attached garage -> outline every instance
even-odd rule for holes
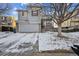
[[[30,24],[24,23],[20,23],[19,26],[19,32],[40,32],[41,30],[40,25],[38,24]]]

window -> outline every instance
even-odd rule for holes
[[[38,10],[34,11],[32,11],[32,16],[38,16]]]
[[[24,11],[22,11],[22,16],[24,16]]]
[[[28,12],[26,11],[22,11],[20,12],[21,16],[27,16],[28,14]]]

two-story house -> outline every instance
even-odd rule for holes
[[[18,32],[41,32],[41,18],[40,11],[40,7],[34,6],[30,6],[26,9],[28,10],[17,10],[18,14]]]

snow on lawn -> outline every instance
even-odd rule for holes
[[[20,53],[21,53],[25,51],[32,50],[33,48],[34,43],[35,44],[37,40],[37,35],[39,34],[32,33],[30,34],[28,34],[24,37],[19,40],[21,41],[19,41],[15,44],[11,46],[11,47],[6,50],[6,52],[17,53],[15,52]]]
[[[64,33],[62,34],[68,37],[69,38],[60,38],[56,36],[58,34],[55,32],[48,32],[44,33],[40,33],[39,36],[39,51],[53,50],[60,49],[70,50],[70,47],[74,45],[72,44],[76,44],[79,45],[79,32],[68,33]]]
[[[5,34],[5,32],[0,32],[0,36],[1,35]]]
[[[57,32],[46,32],[44,33],[19,33],[13,34],[5,38],[0,39],[0,51],[2,47],[2,49],[8,48],[4,51],[6,52],[17,53],[15,52],[20,53],[22,53],[29,50],[31,51],[32,50],[34,45],[35,45],[37,40],[38,40],[38,44],[36,45],[40,45],[37,47],[39,47],[39,51],[53,50],[60,49],[70,50],[70,47],[74,45],[72,44],[78,44],[79,46],[79,32],[65,33],[62,34],[64,35],[69,38],[62,38],[64,37],[61,38],[57,37]],[[8,46],[10,47],[7,47]]]
[[[13,33],[11,32],[7,33],[5,32],[0,32],[0,39],[5,38],[8,36],[9,36]]]
[[[20,40],[25,34],[24,32],[24,34],[16,33],[17,34],[12,34],[9,36],[0,40],[0,45],[1,43],[0,47],[3,48],[13,44],[14,43]]]

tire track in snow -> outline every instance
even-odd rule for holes
[[[8,41],[4,41],[4,44],[0,45],[0,50],[3,52],[4,52],[5,50],[8,49],[8,47],[10,47],[12,45],[16,43],[23,37],[24,37],[25,34],[16,34],[16,35],[14,34],[15,37],[13,37],[13,35],[9,37],[6,38],[6,40],[8,40]],[[11,39],[9,39],[10,37]],[[13,37],[13,38],[12,37]]]
[[[15,47],[16,45],[20,45],[22,43],[26,43],[24,42],[28,43],[32,41],[31,40],[33,36],[33,35],[28,34],[22,38],[15,44],[10,47],[11,48]]]
[[[4,34],[0,34],[0,40],[9,36],[13,34],[14,33],[2,33]]]
[[[9,52],[3,55],[15,55],[18,56],[18,55],[31,55],[33,51],[33,44],[35,44],[36,41],[37,39],[36,40],[37,36],[39,35],[35,33],[29,34],[21,39],[20,39],[20,41],[18,41],[17,43],[8,48],[6,51],[9,51]],[[19,51],[18,48],[15,50],[19,52],[11,53],[13,50],[10,50],[10,49],[14,49],[14,51],[16,46],[22,45],[22,43],[28,43],[31,44],[31,46],[22,49],[21,47]],[[30,42],[32,42],[30,43]],[[31,43],[32,43],[32,44]]]

